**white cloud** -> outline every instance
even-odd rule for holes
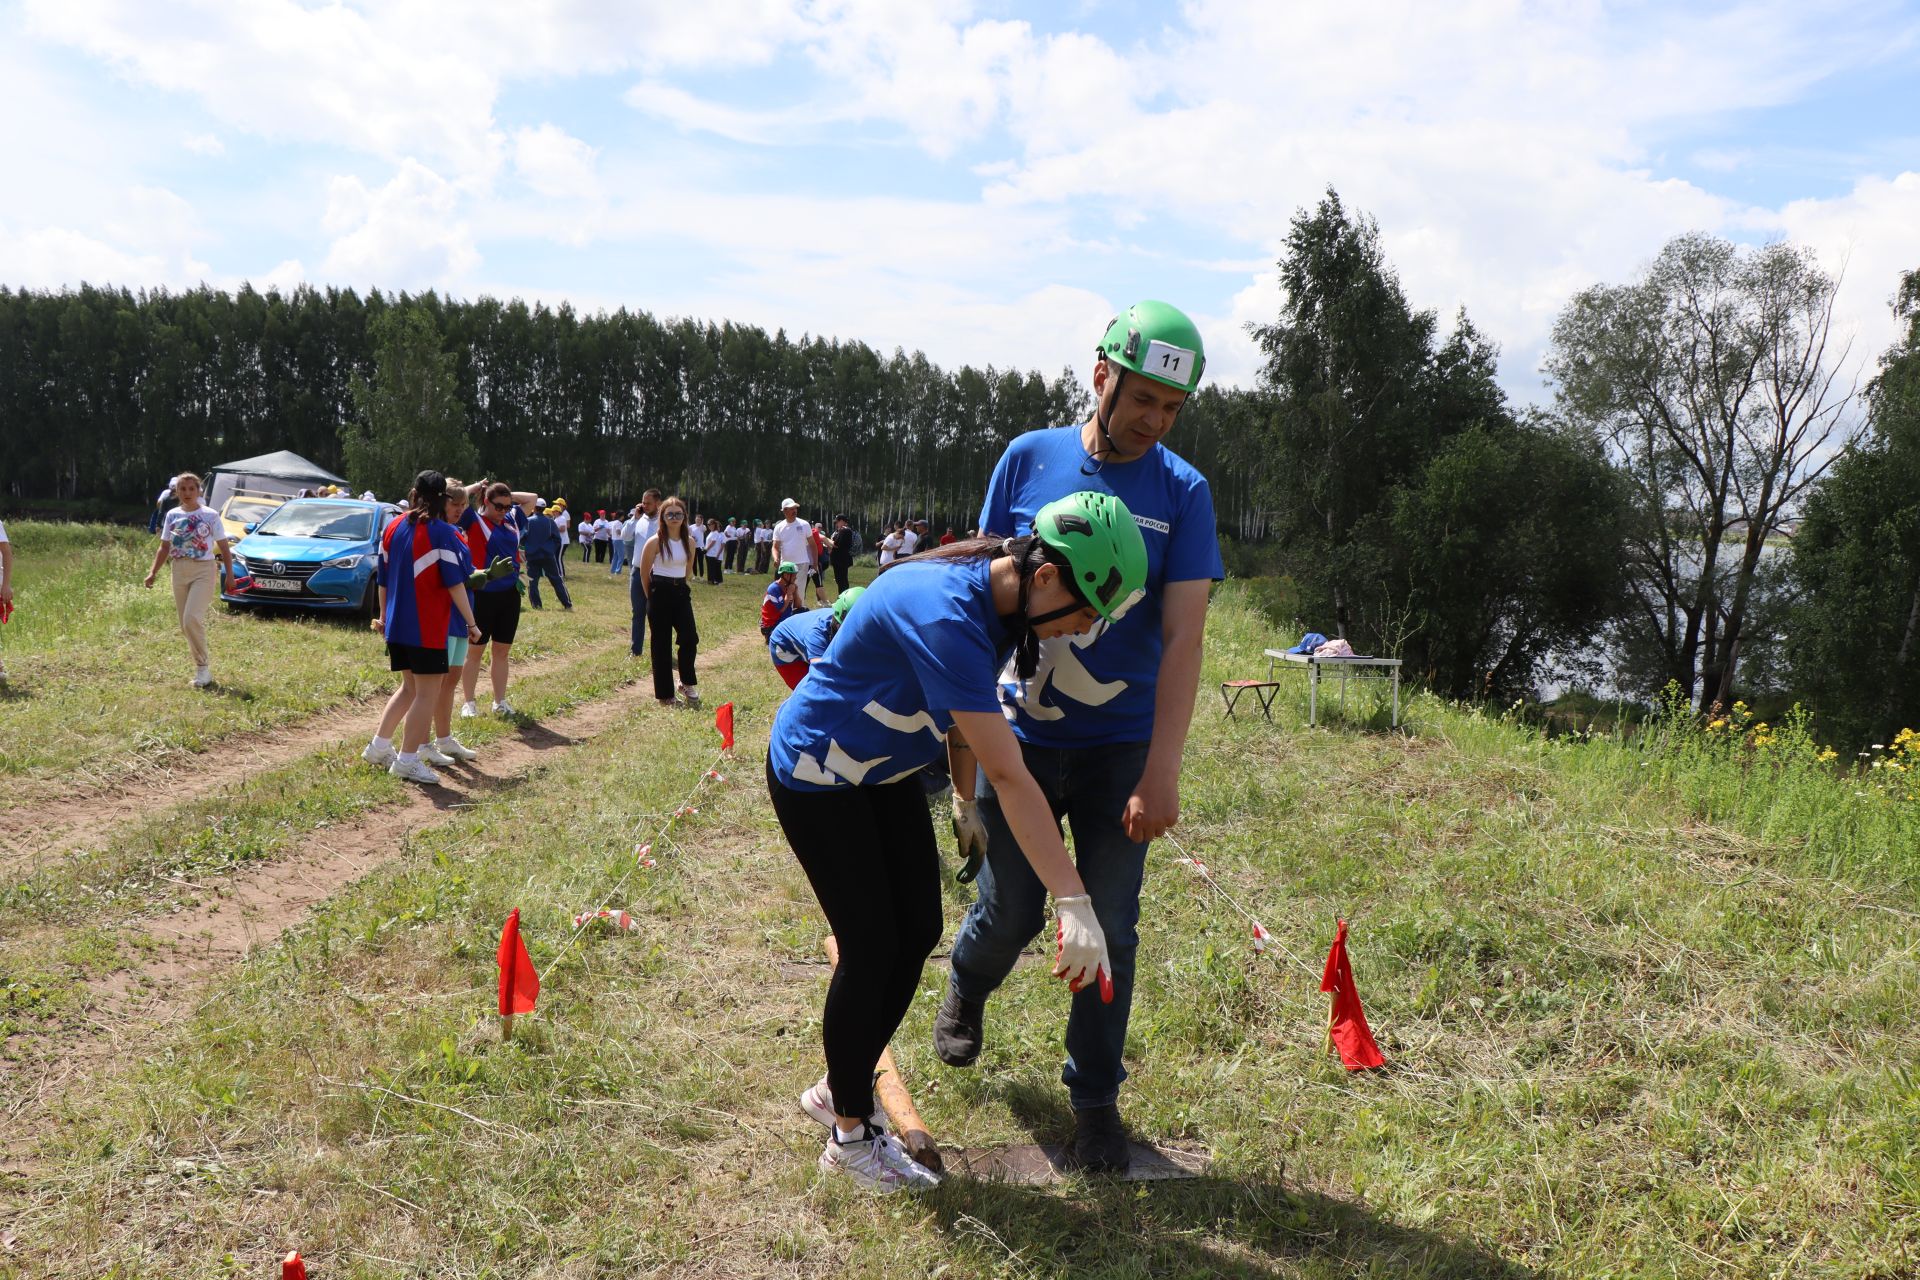
[[[322,279],[389,289],[457,288],[481,260],[469,227],[460,215],[461,197],[453,184],[415,160],[406,160],[387,184],[371,190],[354,175],[336,177],[331,184],[322,227],[335,237],[320,270]]]
[[[549,122],[536,128],[518,130],[514,136],[514,165],[517,173],[532,189],[542,195],[557,198],[595,198],[600,190],[596,172],[597,150]]]
[[[183,147],[190,152],[201,155],[216,157],[223,155],[225,148],[219,137],[211,133],[198,133],[187,136],[182,142]]]
[[[1902,272],[1920,270],[1920,172],[1908,171],[1890,179],[1874,177],[1861,180],[1849,192],[1833,198],[1794,200],[1768,219],[1781,237],[1810,247],[1826,269],[1841,279],[1836,305],[1838,338],[1852,341],[1854,359],[1860,363],[1864,376],[1870,376],[1880,355],[1904,332],[1889,307]]]

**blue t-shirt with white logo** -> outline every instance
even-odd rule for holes
[[[791,615],[776,625],[769,635],[768,641],[770,657],[776,666],[796,662],[817,663],[824,654],[832,634],[833,613],[831,609],[814,609]]]
[[[1153,730],[1155,690],[1162,651],[1162,591],[1168,582],[1221,579],[1224,575],[1209,484],[1195,468],[1161,444],[1131,463],[1107,462],[1092,475],[1082,474],[1087,455],[1081,444],[1081,425],[1029,431],[1006,448],[993,473],[978,525],[984,535],[1017,536],[1031,533],[1034,515],[1048,503],[1082,490],[1112,493],[1127,505],[1145,539],[1148,561],[1147,593],[1117,623],[1099,623],[1088,635],[1044,640],[1034,677],[1021,682],[1009,663],[999,683],[1017,737],[1041,747],[1071,747],[1149,741]]]
[[[989,561],[957,562],[932,560],[908,563],[877,576],[807,676],[779,708],[771,732],[769,755],[775,777],[787,788],[828,792],[851,785],[878,785],[901,780],[943,756],[953,712],[998,712],[995,681],[1011,644],[1008,632],[995,613],[989,577]]]

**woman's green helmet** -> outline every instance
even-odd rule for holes
[[[1164,302],[1147,300],[1135,303],[1110,321],[1097,353],[1118,366],[1188,393],[1197,388],[1205,366],[1204,347],[1197,327],[1184,312]]]
[[[1034,536],[1066,559],[1069,568],[1068,577],[1076,594],[1108,621],[1117,621],[1143,595],[1147,577],[1147,555],[1143,537],[1129,509],[1117,496],[1097,491],[1079,491],[1045,505],[1034,517]]]
[[[832,606],[832,624],[837,627],[843,622],[854,604],[864,591],[863,587],[854,586],[838,594]]]

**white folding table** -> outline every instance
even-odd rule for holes
[[[1280,662],[1306,668],[1309,681],[1309,726],[1317,722],[1317,691],[1323,669],[1337,672],[1340,681],[1341,705],[1344,711],[1347,682],[1351,680],[1392,680],[1392,726],[1398,728],[1400,659],[1383,657],[1324,657],[1275,649],[1267,649],[1263,652],[1269,659],[1269,681],[1273,678]],[[1362,669],[1375,669],[1375,674],[1362,674]]]

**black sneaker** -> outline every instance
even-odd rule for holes
[[[971,1066],[981,1051],[984,1002],[960,999],[950,984],[944,1000],[937,1013],[933,1027],[933,1041],[937,1056],[948,1065],[958,1067]]]
[[[1071,1166],[1084,1172],[1117,1174],[1126,1172],[1131,1162],[1131,1144],[1116,1104],[1075,1110],[1076,1128],[1070,1150]]]

